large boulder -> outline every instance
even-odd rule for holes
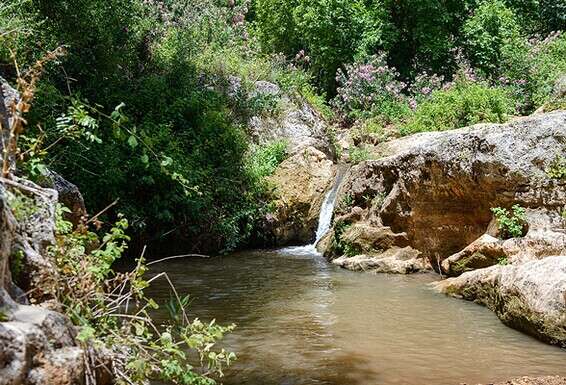
[[[325,193],[332,185],[336,171],[336,167],[330,159],[322,152],[313,147],[307,147],[286,160],[279,166],[274,175],[269,178],[274,187],[275,202],[276,208],[273,214],[269,215],[267,219],[267,231],[271,232],[275,245],[306,244],[313,240],[317,226],[319,213],[324,199]]]
[[[436,288],[446,294],[477,302],[486,306],[496,313],[499,318],[506,324],[550,343],[566,347],[566,255],[548,257],[523,263],[508,265],[498,265],[465,273],[458,277],[438,282]]]
[[[337,217],[346,216],[354,209],[362,212],[349,224],[362,223],[376,234],[391,233],[388,239],[407,240],[400,244],[391,241],[391,247],[410,247],[418,251],[438,271],[443,270],[442,261],[466,248],[489,230],[494,218],[491,208],[498,207],[510,208],[514,204],[526,207],[529,224],[528,236],[524,241],[500,243],[510,257],[520,259],[517,249],[532,248],[527,254],[541,258],[549,255],[560,254],[564,240],[563,221],[559,214],[564,210],[566,199],[566,180],[550,178],[546,170],[557,156],[566,156],[566,111],[557,111],[552,113],[517,119],[507,124],[482,124],[450,131],[422,133],[377,145],[377,159],[363,162],[351,169],[340,191]],[[463,257],[468,258],[480,249],[489,254],[482,258],[477,255],[473,258],[480,268],[496,263],[505,254],[491,253],[486,245],[463,252]],[[326,242],[325,255],[331,259],[343,256],[338,246],[343,228],[336,219],[334,229],[334,242]],[[373,250],[364,250],[360,254],[378,254],[386,251],[387,246],[373,245]],[[366,232],[361,232],[359,238],[363,241]],[[350,237],[349,242],[354,244],[358,241]],[[446,264],[445,269],[454,270]]]
[[[452,255],[443,261],[441,265],[443,272],[450,276],[456,276],[465,272],[498,264],[520,263],[553,255],[566,255],[566,233],[564,229],[566,225],[566,219],[562,217],[560,212],[543,208],[527,209],[525,217],[528,224],[528,230],[523,237],[507,239],[501,239],[495,230],[493,224],[489,226],[486,233],[459,252]]]

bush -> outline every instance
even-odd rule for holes
[[[279,164],[284,160],[285,160],[288,154],[287,149],[288,145],[286,141],[282,140],[274,141],[263,146],[252,146],[249,154],[246,159],[246,168],[251,178],[255,180],[259,183],[263,181],[265,177],[272,175]]]
[[[349,154],[350,160],[351,163],[355,164],[371,159],[371,154],[369,150],[367,148],[363,147],[355,147],[350,150]]]
[[[516,101],[517,109],[523,113],[529,113],[548,102],[552,99],[553,89],[558,79],[566,73],[566,36],[558,31],[549,35],[543,39],[535,38],[528,41],[510,43],[503,46],[498,83],[510,90],[511,93]],[[553,102],[560,104],[559,100]]]
[[[501,233],[500,237],[503,239],[522,237],[524,233],[526,224],[525,209],[518,205],[513,205],[511,214],[507,209],[499,207],[493,208],[491,209],[497,220],[498,227]]]
[[[278,0],[254,0],[254,33],[259,39],[264,50],[268,52],[283,53],[292,58],[303,49],[309,59],[307,63],[319,87],[330,95],[334,93],[336,71],[345,64],[353,61],[355,57],[363,57],[374,52],[379,45],[384,43],[382,33],[387,27],[383,7],[377,2],[342,0],[298,0],[282,2]]]
[[[401,126],[400,131],[403,135],[426,131],[442,131],[485,122],[501,123],[506,121],[508,114],[512,112],[511,101],[505,90],[498,88],[491,88],[483,84],[464,81],[459,81],[449,89],[433,92],[431,98],[420,105],[407,123]]]
[[[374,114],[382,114],[388,117],[398,115],[400,107],[404,102],[405,98],[402,92],[406,85],[397,80],[398,74],[394,68],[390,68],[386,63],[384,54],[372,57],[366,62],[347,65],[344,71],[339,69],[336,79],[339,86],[334,103],[345,115],[351,118],[358,118]]]
[[[241,79],[243,92],[248,92],[259,79],[277,83],[290,94],[310,91],[310,100],[319,100],[309,87],[309,76],[279,57],[260,55],[249,45],[244,17],[246,13],[245,3],[230,7],[211,0],[179,2],[112,0],[106,1],[66,0],[58,2],[33,2],[25,0],[10,0],[7,6],[0,5],[0,21],[16,13],[22,3],[32,10],[29,14],[41,21],[41,28],[23,18],[17,24],[29,27],[31,35],[20,35],[31,57],[41,52],[41,47],[62,43],[69,45],[68,54],[62,61],[65,74],[57,67],[50,71],[39,87],[34,107],[28,116],[30,147],[34,146],[33,159],[27,159],[27,170],[36,174],[46,164],[77,184],[83,194],[91,212],[97,212],[120,196],[119,204],[100,219],[112,221],[118,209],[131,219],[130,233],[141,243],[147,242],[165,252],[179,251],[160,247],[173,244],[169,239],[175,239],[180,248],[204,252],[233,249],[246,243],[254,231],[254,223],[269,205],[262,177],[270,165],[251,167],[249,143],[243,124],[250,113],[276,112],[278,106],[275,98],[232,97],[221,87],[232,77]],[[63,124],[68,128],[62,146],[50,146],[61,139]],[[35,134],[43,140],[48,153],[33,139]],[[15,43],[2,40],[0,47],[6,50]],[[0,57],[3,65],[13,72],[9,60]],[[77,100],[84,111],[78,111]],[[83,120],[89,114],[92,120]]]
[[[503,46],[511,44],[511,42],[520,38],[519,27],[516,15],[500,0],[490,0],[484,2],[478,7],[473,16],[468,19],[463,27],[463,35],[467,52],[473,66],[480,68],[484,73],[488,74],[492,73],[498,69],[501,59]]]

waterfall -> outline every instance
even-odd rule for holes
[[[323,203],[321,209],[319,216],[318,225],[314,242],[312,245],[314,248],[317,244],[328,231],[330,229],[332,222],[332,218],[335,206],[339,188],[343,179],[345,173],[343,169],[339,168],[337,172],[336,179],[332,188],[327,194]]]
[[[329,230],[331,226],[333,214],[340,185],[346,173],[346,167],[339,167],[337,173],[334,183],[330,191],[327,193],[323,202],[319,216],[318,225],[314,242],[305,246],[293,246],[284,248],[279,250],[280,252],[296,254],[297,255],[308,255],[317,254],[316,245]]]

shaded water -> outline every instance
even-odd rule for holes
[[[214,318],[221,323],[235,323],[239,326],[223,343],[240,357],[222,382],[228,385],[293,385],[322,384],[335,385],[408,384],[431,385],[488,382],[524,375],[566,374],[566,352],[539,342],[501,324],[492,312],[475,304],[443,296],[432,291],[427,284],[439,277],[427,274],[410,276],[375,275],[349,272],[330,265],[322,257],[310,254],[303,249],[290,249],[283,252],[269,251],[255,251],[208,259],[178,260],[156,265],[154,269],[167,271],[180,291],[192,294],[191,316],[207,320]],[[149,293],[163,303],[169,298],[169,289],[164,285],[152,287]]]

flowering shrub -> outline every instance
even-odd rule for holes
[[[376,56],[371,57],[367,63],[356,63],[346,66],[345,71],[339,69],[336,79],[338,84],[337,93],[334,103],[341,111],[350,117],[358,117],[368,113],[374,112],[379,110],[386,105],[401,103],[405,102],[405,95],[401,92],[405,89],[406,84],[396,79],[400,75],[394,68],[387,66],[384,53]]]
[[[444,81],[444,77],[436,74],[429,75],[425,71],[416,76],[414,80],[408,89],[409,97],[409,105],[412,111],[416,110],[418,104],[426,100],[431,96],[433,91],[442,88]]]

